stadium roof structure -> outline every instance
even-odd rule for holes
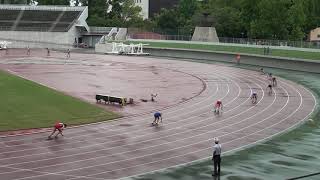
[[[80,7],[58,6],[34,6],[12,5],[0,5],[0,31],[29,31],[52,32],[65,32],[69,31],[72,26],[75,25],[78,27],[83,27],[87,30],[90,30],[86,22],[87,14],[87,7]]]

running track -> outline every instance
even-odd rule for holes
[[[159,68],[174,70],[192,75],[205,84],[204,89],[200,94],[189,100],[166,108],[162,112],[164,117],[163,122],[159,127],[151,127],[152,114],[148,112],[126,117],[113,122],[94,124],[86,127],[72,128],[65,131],[65,137],[50,141],[44,140],[48,133],[44,133],[22,136],[0,138],[0,179],[7,180],[15,179],[46,180],[86,180],[121,179],[180,165],[194,161],[210,158],[212,152],[213,137],[218,137],[221,141],[224,153],[230,151],[237,150],[266,139],[283,132],[303,122],[314,110],[316,103],[315,97],[305,88],[290,81],[278,78],[278,85],[274,90],[274,94],[270,97],[266,91],[267,83],[266,76],[256,72],[219,64],[205,64],[161,59],[128,57],[115,57],[114,61],[128,62],[139,65],[151,63]],[[212,103],[220,98],[225,106],[222,116],[215,116],[212,111]],[[258,93],[259,101],[256,105],[252,105],[249,96],[253,90]],[[106,61],[100,55],[97,63]],[[192,91],[191,87],[184,91]]]

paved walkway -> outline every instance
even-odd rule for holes
[[[9,137],[0,139],[0,179],[65,180],[84,180],[113,179],[124,178],[167,168],[202,159],[210,158],[212,152],[213,137],[218,137],[221,141],[224,152],[242,148],[278,134],[304,121],[313,111],[316,103],[313,95],[305,88],[292,82],[278,78],[278,86],[274,88],[274,95],[268,95],[266,89],[268,82],[265,76],[255,72],[217,64],[204,64],[171,60],[134,57],[87,55],[73,55],[73,59],[66,63],[77,65],[81,59],[87,62],[99,64],[110,61],[142,67],[155,66],[165,75],[169,72],[183,73],[178,86],[186,85],[184,89],[175,89],[169,90],[164,87],[163,92],[180,98],[181,93],[189,99],[175,104],[167,98],[168,107],[164,104],[155,107],[163,109],[163,123],[157,127],[150,126],[152,115],[147,107],[135,112],[131,108],[126,117],[113,122],[96,124],[80,128],[72,128],[65,131],[65,137],[50,141],[45,140],[46,134],[37,134],[26,136]],[[10,64],[11,59],[2,61],[1,68],[6,68],[24,77],[28,71],[15,71],[15,66],[21,66],[21,63]],[[225,106],[222,116],[215,116],[212,110],[213,102],[220,98]],[[254,106],[249,98],[252,91],[258,92],[259,102]],[[177,82],[169,77],[163,85],[172,83],[172,87]],[[26,69],[32,69],[40,64],[31,65],[26,61]],[[58,63],[59,57],[51,61],[56,66],[66,66]],[[85,89],[89,87],[84,83],[82,87],[76,85],[76,89]],[[38,58],[38,62],[49,63],[42,58]],[[92,66],[88,65],[86,69],[88,72]],[[68,79],[59,77],[62,82]],[[50,87],[59,88],[49,83]],[[93,61],[84,60],[90,57]],[[46,68],[42,71],[51,71]]]

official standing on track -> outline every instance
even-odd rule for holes
[[[221,175],[220,174],[220,170],[221,156],[220,158],[221,154],[221,145],[219,144],[219,140],[218,138],[214,138],[215,145],[213,147],[213,155],[212,160],[214,164],[214,171],[212,175],[213,176]]]

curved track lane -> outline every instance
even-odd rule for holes
[[[305,88],[292,82],[278,78],[278,86],[274,88],[274,94],[271,96],[266,93],[267,81],[265,76],[253,71],[249,71],[223,65],[212,65],[188,62],[161,60],[149,58],[118,58],[116,61],[124,61],[130,59],[130,63],[135,63],[139,65],[150,62],[160,68],[186,73],[197,77],[203,81],[206,87],[202,93],[186,102],[172,106],[162,111],[164,116],[163,123],[157,127],[150,126],[152,114],[146,113],[130,117],[126,117],[109,123],[99,123],[85,127],[69,129],[65,133],[65,137],[54,141],[44,141],[43,137],[47,134],[38,134],[26,136],[2,138],[0,150],[0,179],[27,179],[38,180],[42,179],[69,180],[113,179],[124,178],[159,170],[207,158],[211,155],[212,137],[220,137],[224,152],[236,150],[269,138],[297,125],[306,119],[314,110],[316,101],[313,95]],[[220,98],[225,105],[223,115],[216,116],[212,111],[213,102]],[[249,97],[252,91],[258,92],[259,102],[255,105],[251,104]],[[104,63],[103,55],[96,63]]]

